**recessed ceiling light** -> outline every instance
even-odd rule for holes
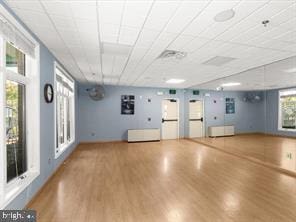
[[[296,67],[293,68],[285,70],[284,71],[288,73],[296,73]]]
[[[229,82],[231,83],[227,83],[221,84],[222,87],[226,87],[237,86],[241,85],[241,83],[235,82]]]
[[[235,13],[236,12],[232,9],[227,9],[229,10],[225,10],[217,14],[214,18],[215,21],[218,22],[224,22],[229,20],[234,17]]]
[[[183,79],[170,79],[166,81],[166,83],[171,84],[179,84],[185,82],[185,80]]]

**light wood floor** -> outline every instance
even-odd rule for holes
[[[200,138],[195,140],[204,144],[212,146],[232,153],[245,156],[265,162],[296,173],[296,138],[279,137],[261,134],[246,134],[244,135],[237,135],[229,137],[209,138]]]
[[[175,140],[153,143],[137,143],[133,144],[121,143],[113,143],[80,145],[70,158],[31,203],[29,207],[38,211],[38,222],[115,222],[119,221],[140,222],[191,222],[208,221],[212,222],[237,221],[241,222],[260,221],[277,222],[296,221],[296,178],[291,177],[254,163],[187,140]]]

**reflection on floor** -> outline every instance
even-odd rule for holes
[[[123,221],[136,222],[157,222],[172,221],[176,222],[209,221],[238,221],[242,222],[257,221],[295,221],[296,215],[296,178],[285,175],[265,167],[188,140],[173,140],[153,143],[113,143],[80,145],[69,159],[50,180],[29,207],[37,210],[39,222],[100,222],[119,222]]]
[[[236,154],[245,156],[271,164],[275,165],[279,167],[296,173],[296,138],[279,137],[261,134],[247,134],[243,135],[237,135],[230,137],[206,138],[193,139],[204,144]]]

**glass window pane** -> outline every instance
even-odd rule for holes
[[[70,99],[71,98],[67,97],[67,140],[69,143],[71,139],[70,132]]]
[[[64,137],[64,100],[63,96],[61,96],[59,102],[59,110],[60,108],[59,112],[60,116],[59,118],[60,130],[60,144],[63,144],[65,140],[64,139],[65,135]]]
[[[56,69],[56,88],[57,92],[56,105],[56,113],[57,135],[58,145],[56,152],[62,151],[66,146],[68,144],[74,139],[73,130],[74,122],[73,115],[74,111],[73,92],[74,85],[73,81],[57,68]]]
[[[56,112],[55,110],[56,114],[56,149],[57,147],[56,152],[58,152],[59,144],[59,96],[56,96]],[[58,84],[57,87],[58,89]]]
[[[18,73],[22,75],[25,75],[25,54],[10,44],[8,43],[6,43],[6,68],[16,73]]]
[[[25,116],[25,86],[12,81],[6,81],[6,129],[7,165],[7,182],[20,175],[27,171],[27,166],[26,143],[26,129],[25,125],[26,121]]]

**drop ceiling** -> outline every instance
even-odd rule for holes
[[[296,87],[296,57],[293,57],[286,59],[266,65],[245,71],[231,76],[225,77],[191,87],[194,88],[212,90],[222,89],[221,88],[222,84],[233,83],[240,83],[240,85],[227,87],[222,87],[225,91],[239,91],[260,90],[279,89],[283,88]]]
[[[186,88],[206,82],[242,72],[249,69],[291,57],[296,55],[296,5],[295,0],[212,0],[185,1],[173,0],[168,1],[160,0],[138,0],[117,1],[73,0],[56,1],[40,0],[5,0],[9,6],[52,52],[78,81],[83,82],[133,86],[168,87]],[[165,49],[187,52],[187,56],[182,59],[156,59]],[[215,14],[228,9],[232,9],[236,12],[233,18],[225,22],[214,22]],[[218,56],[236,58],[220,66],[214,66],[203,63]],[[171,86],[164,82],[171,78],[187,80],[183,83]],[[263,20],[270,20],[269,24],[265,27],[261,24]]]

